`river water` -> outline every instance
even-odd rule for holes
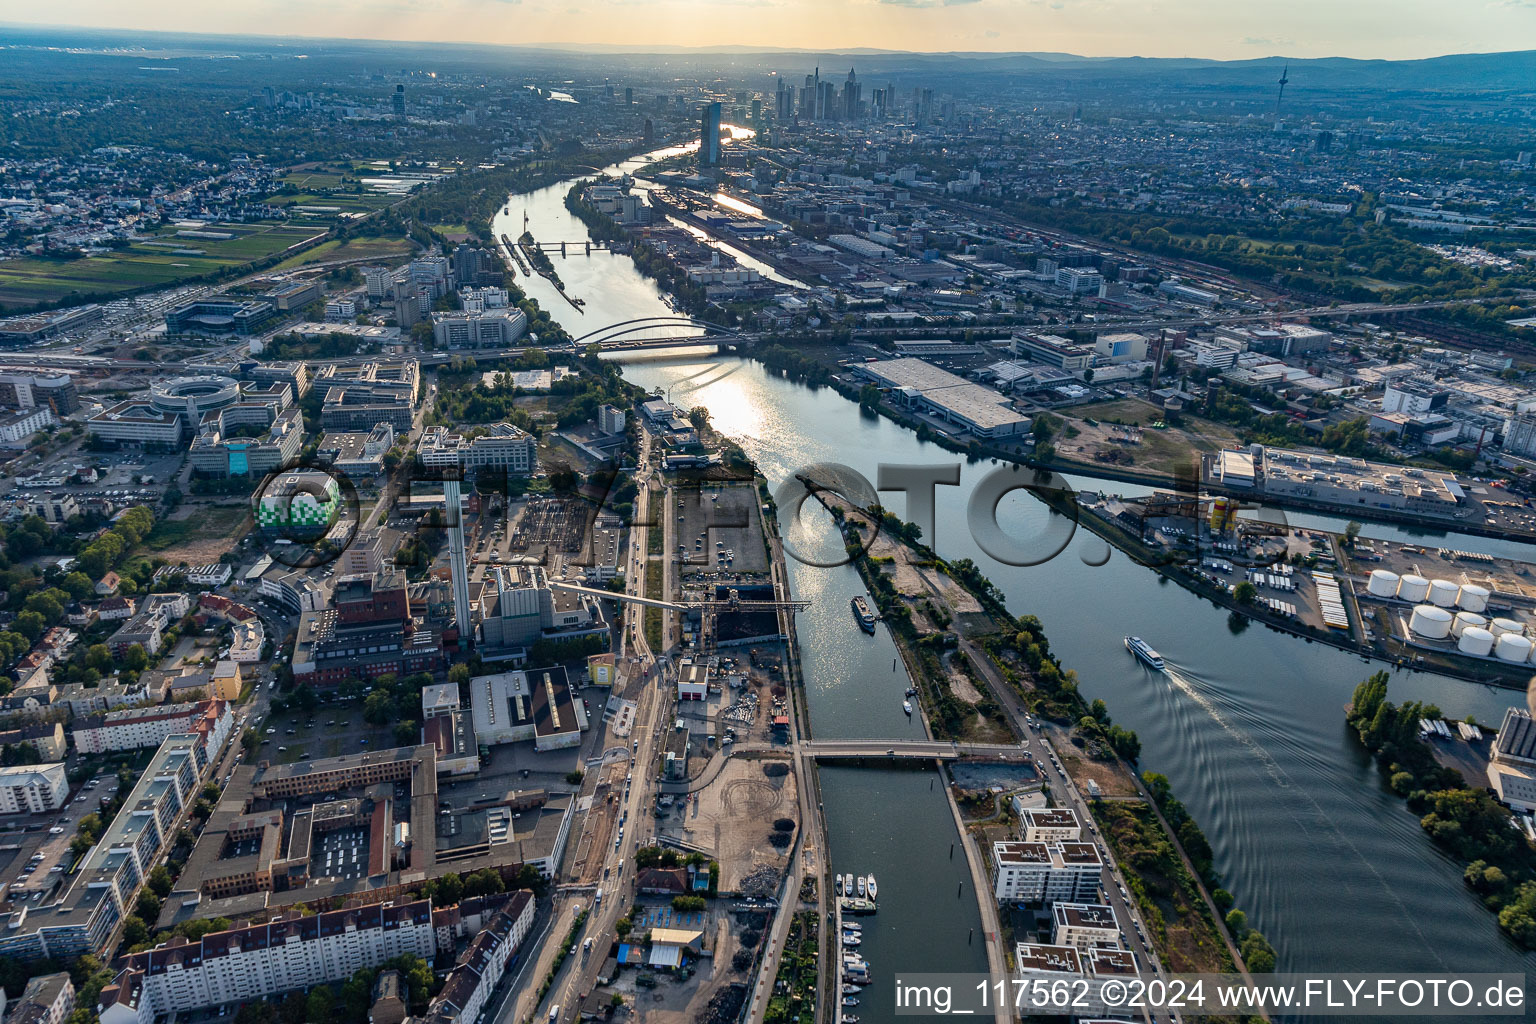
[[[1533,961],[1507,941],[1462,884],[1457,866],[1431,846],[1402,802],[1388,792],[1343,722],[1343,707],[1357,681],[1379,667],[1353,655],[1255,626],[1233,633],[1227,612],[1166,581],[1080,530],[1057,558],[1027,569],[1003,567],[982,553],[963,526],[968,495],[990,464],[965,465],[959,487],[938,487],[936,549],[947,558],[971,557],[1001,589],[1014,613],[1038,615],[1065,666],[1077,671],[1085,697],[1104,697],[1116,721],[1137,731],[1143,743],[1142,768],[1164,773],[1205,830],[1226,885],[1277,950],[1281,971],[1525,971]],[[940,936],[933,928],[957,915],[947,846],[955,831],[944,802],[919,799],[931,774],[840,769],[823,773],[834,871],[877,871],[882,888],[879,929],[896,937],[868,953],[878,972],[934,969],[932,934],[944,944],[945,969],[983,969],[980,945],[956,950],[956,923]],[[775,487],[798,468],[825,461],[847,464],[874,482],[880,464],[946,464],[958,457],[885,420],[870,416],[833,391],[794,384],[737,357],[683,356],[627,364],[625,377],[648,389],[664,388],[678,405],[708,407],[715,427],[740,442]],[[817,736],[914,736],[921,727],[900,713],[904,677],[893,669],[889,637],[866,638],[854,625],[847,600],[863,588],[852,568],[817,569],[790,561],[794,593],[815,603],[798,619],[814,731]],[[625,259],[604,255],[555,262],[571,293],[587,299],[587,313],[578,315],[540,279],[523,285],[574,334],[619,320],[668,312],[656,289]],[[1520,694],[1427,673],[1394,673],[1392,699],[1433,699],[1449,714],[1496,722]],[[519,231],[523,208],[539,239],[585,239],[584,227],[563,208],[564,184],[510,200]],[[998,521],[1012,537],[1039,537],[1052,528],[1044,506],[1017,492],[998,505]],[[1124,634],[1143,635],[1166,657],[1170,671],[1163,677],[1143,672],[1119,643]],[[1451,547],[1519,551],[1498,539],[1457,537]],[[813,512],[803,528],[833,544],[829,522]],[[1407,531],[1368,524],[1365,534],[1409,538]],[[1292,521],[1338,527],[1329,517],[1291,516]],[[872,989],[866,1019],[885,1019]],[[899,493],[881,496],[898,515],[905,510]],[[963,901],[958,916],[974,922],[976,911]],[[643,174],[643,163],[631,161],[619,170]],[[1110,483],[1104,488],[1134,494],[1135,487]]]

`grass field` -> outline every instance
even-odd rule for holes
[[[276,265],[273,269],[277,271],[286,270],[322,261],[349,259],[386,259],[410,255],[415,247],[406,238],[378,236],[359,236],[345,240],[329,240],[285,260]]]
[[[105,255],[69,260],[30,258],[0,261],[0,305],[22,307],[63,301],[72,295],[106,295],[139,288],[172,285],[181,280],[247,264],[303,242],[327,230],[327,225],[262,222],[247,224],[219,225],[208,230],[232,234],[227,240],[178,236],[174,226],[169,226],[153,237]]]
[[[186,505],[176,513],[177,517],[159,519],[144,540],[143,546],[171,563],[203,564],[217,560],[219,555],[233,548],[242,527],[249,518],[249,510],[244,504],[231,505]]]

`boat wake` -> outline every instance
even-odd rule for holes
[[[1200,686],[1201,680],[1165,659],[1165,674],[1173,683],[1176,690],[1187,698],[1236,742],[1246,748],[1278,789],[1288,791],[1287,796],[1301,803],[1301,807],[1292,806],[1288,816],[1303,833],[1342,851],[1346,851],[1380,883],[1381,891],[1401,909],[1405,926],[1416,934],[1428,949],[1433,949],[1433,944],[1420,926],[1417,914],[1382,874],[1372,859],[1337,828],[1306,787],[1296,785],[1263,744],[1237,718],[1247,712],[1242,706],[1211,687],[1209,693]],[[1277,800],[1271,805],[1278,809],[1284,806],[1285,801]]]

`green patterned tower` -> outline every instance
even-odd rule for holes
[[[291,530],[309,534],[324,532],[336,519],[340,510],[340,489],[334,478],[320,471],[297,471],[283,474],[262,491],[255,512],[256,523],[260,528],[277,531]]]

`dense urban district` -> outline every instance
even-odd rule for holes
[[[1536,506],[1536,166],[1529,53],[1412,62],[1093,60],[1054,55],[593,53],[7,28],[0,49],[0,1015],[16,1023],[645,1021],[853,1024],[894,1019],[897,974],[962,969],[1029,984],[1085,983],[1077,1020],[1125,1017],[1097,994],[1106,980],[1197,972],[1260,975],[1300,962],[1313,930],[1276,925],[1275,894],[1224,880],[1245,854],[1192,813],[1223,773],[1172,783],[1133,724],[1053,648],[1047,605],[1021,598],[1006,543],[973,555],[936,531],[932,493],[953,484],[945,458],[1007,475],[1043,516],[1224,611],[1232,635],[1262,623],[1291,645],[1337,649],[1332,720],[1381,771],[1363,782],[1422,825],[1394,841],[1465,888],[1444,910],[1504,954],[1536,947],[1536,731],[1521,695],[1536,663]],[[689,378],[740,366],[924,445],[938,461],[926,484],[853,482],[826,458],[786,479],[723,404],[689,403]],[[1200,685],[1114,620],[1084,625],[1146,687]],[[860,840],[850,815],[880,812],[912,833]],[[1501,714],[1448,713],[1468,682],[1487,689]],[[1386,923],[1357,919],[1353,950],[1388,942]],[[704,359],[704,368],[658,385],[655,367]],[[887,677],[876,700],[825,687]]]

